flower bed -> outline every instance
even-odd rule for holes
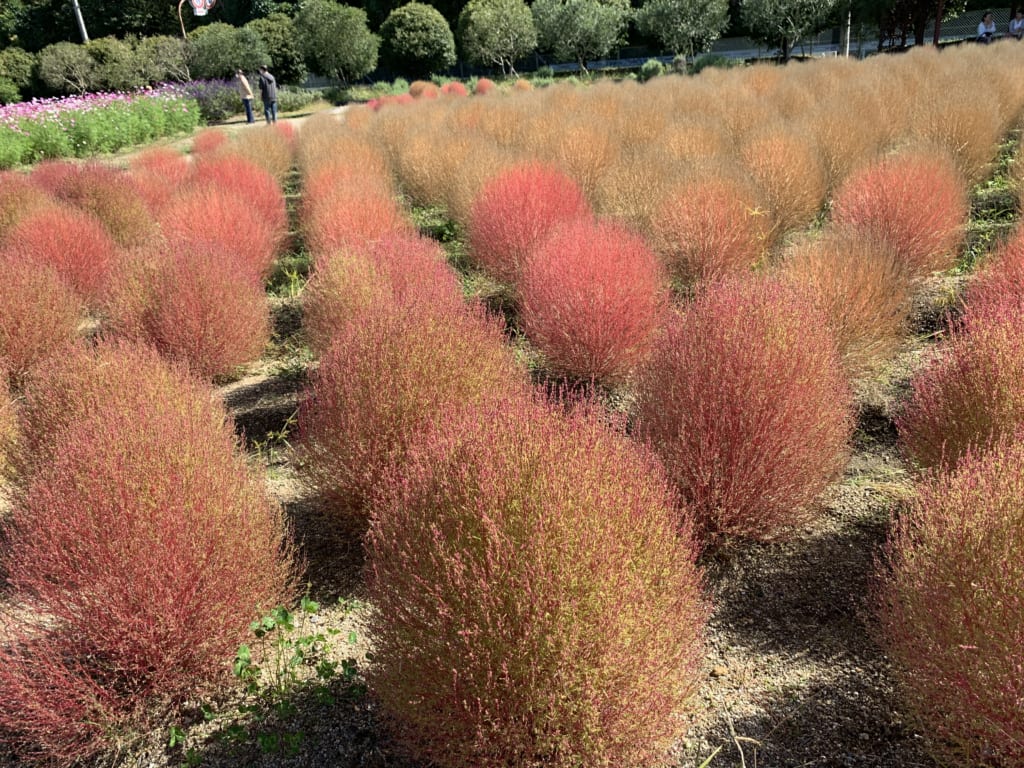
[[[34,100],[0,108],[0,169],[49,158],[82,157],[113,151],[168,135],[192,130],[201,121],[197,103],[178,86],[167,86],[159,89],[137,93],[103,93],[72,97]]]

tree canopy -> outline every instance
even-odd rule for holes
[[[538,35],[539,47],[562,59],[576,61],[585,71],[587,60],[606,56],[615,46],[624,42],[631,11],[629,0],[535,0],[532,7]]]
[[[729,23],[729,0],[646,0],[637,14],[637,25],[641,33],[658,39],[665,48],[675,54],[690,56],[707,51],[715,40],[719,38]]]
[[[369,31],[366,12],[361,9],[339,5],[329,0],[311,0],[302,7],[296,19],[296,27],[299,32],[308,65],[313,72],[349,82],[364,77],[377,67],[379,47],[379,37]]]
[[[839,0],[741,0],[740,10],[742,19],[752,39],[765,45],[778,47],[781,51],[783,59],[788,59],[793,46],[804,36],[819,31],[829,23]]]
[[[455,40],[448,23],[438,10],[431,6],[418,2],[411,2],[392,11],[381,26],[380,33],[382,42],[381,57],[388,66],[408,76],[421,78],[445,71],[456,63]]]
[[[499,66],[503,72],[515,74],[514,63],[535,51],[538,43],[537,32],[532,13],[524,0],[470,0],[459,17],[459,42],[464,56],[472,63],[488,66]]]

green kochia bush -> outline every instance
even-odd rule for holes
[[[3,565],[15,604],[31,603],[36,620],[12,622],[0,650],[0,727],[23,759],[67,765],[129,742],[181,703],[209,693],[230,679],[229,660],[253,621],[266,610],[294,596],[294,569],[281,510],[238,448],[232,425],[210,390],[179,369],[169,370],[156,354],[139,348],[100,348],[90,365],[75,364],[79,379],[57,381],[74,412],[51,430],[50,460],[31,464],[3,532]]]
[[[525,397],[441,418],[436,430],[413,443],[406,466],[391,474],[379,498],[367,542],[369,588],[375,611],[371,620],[377,662],[370,672],[370,683],[401,738],[418,756],[444,767],[548,766],[553,768],[663,765],[668,748],[682,735],[687,700],[696,688],[705,616],[690,529],[656,460],[585,408],[570,411]]]
[[[1016,766],[1024,764],[1024,613],[1024,445],[1024,432],[1002,439],[986,453],[968,453],[953,472],[928,477],[909,509],[901,515],[884,552],[885,579],[876,595],[882,644],[895,666],[905,707],[943,765]]]

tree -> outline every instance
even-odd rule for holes
[[[608,54],[614,46],[625,41],[625,33],[631,13],[629,0],[536,0],[532,6],[540,47],[561,59],[576,61],[585,72],[586,59],[599,58]]]
[[[707,51],[715,40],[719,38],[729,23],[729,0],[646,0],[637,15],[637,26],[641,33],[658,39],[666,49],[677,55],[691,56]]]
[[[415,78],[424,78],[452,67],[456,62],[455,40],[448,23],[437,9],[419,2],[411,2],[392,11],[381,26],[381,55],[388,66],[405,75]]]
[[[291,18],[283,13],[272,13],[266,17],[249,22],[246,27],[254,31],[262,40],[270,58],[272,72],[279,83],[301,85],[305,80],[308,73],[297,31]]]
[[[39,53],[39,76],[45,85],[59,92],[84,94],[92,84],[96,67],[96,63],[86,50],[85,46],[68,42],[59,42],[48,46]]]
[[[793,46],[804,36],[818,31],[827,25],[837,4],[837,0],[741,0],[741,19],[749,31],[750,37],[756,42],[780,48],[783,60],[788,60]]]
[[[378,37],[369,30],[366,12],[361,9],[339,5],[329,0],[311,0],[303,5],[296,19],[296,27],[303,44],[307,63],[312,71],[319,74],[334,77],[346,82],[364,77],[376,68],[380,41]]]
[[[231,78],[236,70],[240,68],[251,72],[268,62],[269,56],[261,38],[250,28],[236,28],[222,22],[215,22],[196,29],[190,37],[188,50],[189,68],[195,78]]]
[[[459,16],[459,40],[463,53],[470,62],[486,66],[499,66],[503,74],[510,73],[515,74],[514,63],[534,51],[538,43],[537,32],[532,13],[523,0],[470,0]]]

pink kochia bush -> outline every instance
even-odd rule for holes
[[[0,172],[0,241],[21,218],[38,210],[48,208],[54,205],[54,201],[47,193],[31,182],[27,175],[17,172]]]
[[[80,382],[95,407],[77,412],[55,435],[51,461],[34,467],[9,519],[4,523],[2,561],[13,603],[30,603],[38,620],[7,623],[13,633],[0,647],[0,724],[25,759],[67,765],[126,742],[157,723],[176,705],[211,693],[230,679],[230,658],[260,613],[294,596],[294,568],[281,511],[238,448],[231,423],[209,389],[180,371],[168,377],[155,353],[106,349],[96,353],[96,365],[131,366],[131,373],[88,375]],[[88,389],[106,377],[121,388]]]
[[[389,474],[378,500],[367,542],[367,566],[377,662],[369,681],[400,737],[416,755],[445,768],[524,766],[658,766],[666,764],[668,749],[683,735],[688,699],[698,685],[705,618],[690,526],[656,460],[585,408],[565,413],[564,408],[523,397],[442,417],[435,430],[414,442],[406,465]]]
[[[583,219],[559,228],[530,255],[524,267],[520,285],[521,319],[524,330],[545,356],[551,368],[558,372],[611,384],[622,382],[645,359],[667,305],[667,278],[660,261],[641,238],[618,225]]]
[[[940,346],[937,356],[911,379],[911,396],[897,420],[902,449],[922,467],[941,467],[950,470],[969,449],[981,449],[994,439],[1013,433],[1024,424],[1024,321],[1017,302],[1007,302],[999,306],[987,306],[982,323],[975,317],[966,327],[954,327],[947,341]]]
[[[638,411],[639,434],[653,445],[706,535],[727,534],[770,540],[808,519],[817,495],[844,469],[852,426],[852,395],[844,376],[835,341],[810,297],[777,280],[748,279],[711,285],[668,325],[640,379]]]
[[[210,378],[228,374],[240,366],[259,358],[270,337],[269,305],[263,288],[251,275],[240,278],[236,264],[217,252],[183,246],[136,252],[125,259],[112,300],[107,305],[107,327],[112,336],[150,343],[168,358],[185,362],[199,377]]]
[[[303,292],[303,324],[307,339],[314,350],[322,353],[328,349],[334,337],[359,313],[380,302],[386,302],[401,306],[417,304],[425,308],[433,308],[442,313],[459,312],[463,302],[457,274],[446,263],[444,253],[439,244],[421,235],[388,235],[376,242],[361,249],[350,248],[321,258]]]
[[[957,254],[968,218],[969,210],[965,189],[952,161],[946,156],[912,152],[888,157],[853,173],[837,191],[833,203],[833,220],[840,225],[847,225],[866,231],[889,242],[912,275],[923,277],[935,271],[950,269],[956,262]]]
[[[469,247],[473,260],[498,280],[511,285],[517,284],[522,266],[532,250],[558,226],[589,215],[589,206],[577,184],[557,169],[533,162],[511,167],[487,182],[472,206],[468,229]]]
[[[0,251],[0,308],[0,366],[14,384],[18,383],[32,367],[49,356],[60,355],[77,342],[80,307],[80,299],[50,266],[30,262]]]
[[[367,503],[389,464],[401,465],[413,437],[449,411],[522,390],[526,385],[524,373],[517,368],[503,335],[503,324],[476,307],[446,313],[418,304],[402,306],[380,303],[359,312],[337,334],[321,361],[298,416],[307,469],[313,482],[340,514],[365,519]]]
[[[962,321],[966,327],[974,327],[990,323],[995,318],[1007,312],[1015,312],[1024,316],[1024,230],[1018,230],[996,253],[990,262],[976,275],[968,287]]]
[[[968,453],[953,472],[928,477],[908,510],[899,517],[884,554],[884,582],[876,594],[881,638],[887,654],[893,661],[903,698],[919,732],[924,734],[943,765],[1020,766],[1024,760],[1024,581],[1024,432],[1002,439],[985,453]]]
[[[107,289],[117,255],[115,244],[99,221],[91,215],[67,206],[57,206],[38,211],[23,218],[0,243],[0,248],[12,258],[51,267],[90,305],[95,306],[101,301]]]
[[[345,249],[359,249],[383,237],[399,234],[411,234],[415,231],[402,215],[396,201],[381,185],[330,183],[329,180],[315,175],[309,180],[310,194],[303,202],[302,221],[306,242],[316,263],[324,255]]]

